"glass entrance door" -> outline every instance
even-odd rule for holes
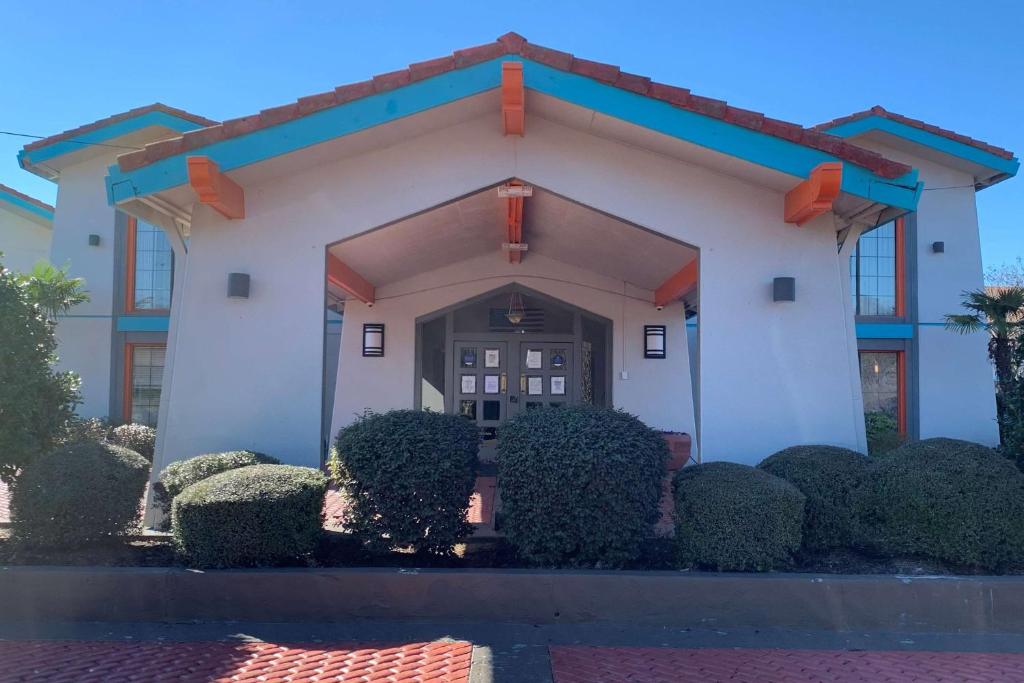
[[[509,370],[508,341],[456,338],[454,345],[454,412],[474,422],[479,428],[481,435],[481,458],[487,460],[494,448],[497,428],[508,416],[509,396],[508,386]]]
[[[511,408],[513,414],[519,410],[529,410],[544,407],[559,407],[574,403],[576,399],[576,388],[573,381],[573,364],[575,344],[564,342],[543,342],[523,339],[518,341],[518,387],[519,393]]]

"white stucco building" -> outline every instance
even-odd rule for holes
[[[506,417],[537,406],[583,402],[624,408],[658,429],[692,433],[703,458],[754,463],[782,446],[823,442],[864,450],[864,410],[889,412],[910,437],[949,436],[994,444],[997,438],[993,387],[984,334],[960,337],[942,329],[943,315],[958,310],[961,292],[983,286],[975,192],[1014,175],[1020,162],[1004,150],[877,108],[813,128],[787,123],[528,42],[512,33],[494,42],[221,124],[160,105],[138,109],[25,147],[21,166],[59,182],[52,255],[93,286],[93,303],[59,324],[64,363],[84,375],[86,414],[159,421],[156,468],[204,452],[250,447],[296,464],[319,465],[332,435],[366,409],[429,408],[462,414],[480,425],[485,446]],[[82,138],[142,147],[134,152],[61,144]]]
[[[52,234],[54,207],[0,183],[0,262],[4,267],[16,272],[29,272],[38,261],[49,259]]]

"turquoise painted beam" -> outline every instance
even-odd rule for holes
[[[914,335],[914,325],[909,323],[856,323],[856,334],[858,339],[912,339]]]
[[[978,148],[896,121],[881,116],[874,115],[846,123],[826,130],[830,134],[845,138],[851,137],[875,130],[887,133],[930,148],[992,169],[998,172],[1013,176],[1019,171],[1020,163],[1018,159],[1007,159]]]
[[[169,316],[163,315],[140,315],[128,316],[122,315],[117,318],[116,328],[118,332],[167,332],[169,328]]]
[[[25,200],[22,197],[14,196],[0,190],[0,200],[8,203],[21,209],[43,218],[49,221],[53,221],[54,213],[52,210],[45,209]]]
[[[212,144],[126,172],[114,166],[107,177],[108,199],[112,204],[174,188],[187,183],[186,156],[201,154],[212,158],[222,171],[229,171],[412,115],[499,87],[502,61],[522,61],[527,88],[694,144],[804,179],[818,163],[838,160],[827,153],[772,136],[681,109],[671,104],[511,55],[436,76],[388,92],[373,95],[268,128]],[[898,179],[885,179],[857,165],[844,162],[842,190],[853,195],[910,210],[916,209],[920,189],[916,170]]]
[[[61,140],[49,145],[28,151],[23,149],[18,154],[19,165],[23,168],[28,164],[36,164],[83,148],[83,143],[102,143],[153,126],[160,126],[182,133],[202,127],[202,125],[161,111],[151,111],[136,117],[120,121],[76,136],[71,140]]]

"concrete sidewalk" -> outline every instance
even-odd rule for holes
[[[272,673],[286,681],[346,680],[337,668],[354,661],[365,667],[388,661],[393,669],[373,671],[379,680],[444,681],[480,683],[566,683],[612,681],[659,683],[666,681],[872,681],[1024,681],[1024,636],[884,633],[840,633],[770,630],[699,630],[645,627],[623,624],[536,625],[410,621],[355,621],[329,624],[277,624],[242,622],[212,624],[94,623],[0,624],[0,654],[0,681],[44,680],[23,675],[6,663],[4,654],[42,647],[38,641],[62,641],[60,650],[71,656],[77,652],[112,652],[125,663],[121,670],[106,670],[104,678],[64,676],[67,681],[112,680],[137,674],[136,680],[156,680],[130,668],[146,666],[145,647],[157,646],[161,661],[192,663],[199,657],[220,657],[220,662],[237,662],[237,671],[229,666],[212,667],[224,678],[179,678],[170,680],[239,680],[257,675],[259,665],[280,667]],[[462,649],[472,647],[472,666],[468,671],[461,666]],[[97,650],[97,640],[114,650]],[[394,662],[406,662],[405,670]]]

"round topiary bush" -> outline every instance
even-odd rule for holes
[[[170,515],[173,499],[188,487],[207,478],[225,471],[258,464],[280,464],[277,459],[263,454],[245,450],[202,455],[172,463],[161,472],[154,488],[157,501],[165,515]]]
[[[479,437],[475,425],[458,416],[415,410],[397,410],[379,414],[368,413],[340,431],[336,441],[336,449],[342,473],[340,484],[351,505],[345,525],[373,550],[402,548],[442,555],[452,553],[454,545],[473,532],[467,518],[467,511],[475,480]]]
[[[295,561],[306,556],[316,548],[323,527],[323,507],[327,486],[327,478],[318,469],[281,465],[253,465],[219,473],[190,486],[174,498],[172,509],[172,531],[176,547],[193,567],[220,567],[265,566]]]
[[[807,445],[787,448],[765,459],[757,468],[791,483],[806,496],[803,530],[803,548],[817,553],[833,548],[851,548],[860,540],[858,499],[869,475],[871,460],[862,454],[848,449],[821,445]]]
[[[140,503],[148,479],[149,463],[134,451],[109,443],[80,441],[38,457],[25,466],[11,492],[11,514],[16,538],[31,545],[71,547],[127,534],[138,529],[140,521]]]
[[[992,449],[974,443],[943,438],[933,438],[902,446],[874,465],[863,501],[864,541],[867,546],[887,556],[919,555],[960,565],[996,570],[1024,565],[1024,476],[1013,463]]]
[[[673,484],[675,499],[675,529],[678,558],[681,565],[723,571],[765,571],[792,563],[792,555],[801,546],[801,534],[806,497],[790,483],[756,468],[729,462],[714,462],[681,469],[676,475]]]
[[[156,429],[142,424],[132,423],[118,426],[111,430],[109,440],[113,443],[135,451],[152,463],[156,436]]]
[[[659,514],[659,499],[669,451],[663,437],[635,417],[620,411],[579,406],[525,411],[510,420],[499,430],[498,443],[499,485],[502,505],[501,528],[524,560],[540,565],[619,566],[635,559]]]

